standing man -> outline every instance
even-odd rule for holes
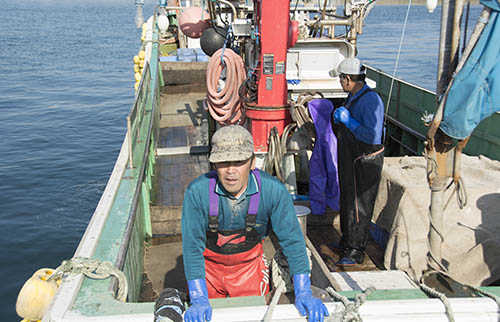
[[[337,248],[342,252],[343,256],[335,265],[342,266],[348,266],[363,263],[365,252],[374,205],[380,183],[384,152],[383,139],[384,106],[379,95],[370,89],[365,82],[366,73],[365,68],[358,58],[346,58],[333,70],[329,72],[332,77],[339,76],[343,90],[349,93],[345,104],[335,110],[333,120],[339,127],[337,132],[338,146],[338,166],[340,193],[340,218],[342,237],[341,242]]]
[[[253,138],[246,129],[238,125],[221,127],[212,137],[212,148],[209,161],[214,164],[215,170],[199,177],[189,184],[184,196],[182,218],[182,242],[184,266],[191,304],[183,319],[188,322],[202,322],[211,320],[212,312],[208,299],[218,297],[261,296],[269,292],[269,271],[263,250],[263,239],[271,229],[275,232],[288,262],[293,279],[295,294],[295,305],[301,315],[308,315],[310,322],[322,321],[329,312],[319,299],[312,296],[309,275],[309,266],[304,239],[296,216],[291,197],[283,184],[266,173],[254,168]]]

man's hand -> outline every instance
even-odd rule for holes
[[[293,280],[295,293],[295,305],[302,316],[308,316],[308,322],[324,322],[324,317],[329,315],[328,310],[320,300],[312,295],[310,280],[308,274],[298,274],[293,276]]]
[[[352,132],[354,132],[360,124],[356,119],[352,118],[349,112],[345,107],[341,106],[335,110],[334,115],[334,123],[338,124],[341,123],[345,124],[349,129]]]
[[[188,283],[189,294],[191,302],[190,306],[187,310],[184,316],[184,321],[189,322],[201,322],[210,321],[212,317],[212,309],[209,303],[208,298],[208,294],[206,282],[204,279],[198,279],[196,280],[189,280]]]
[[[350,113],[349,112],[344,106],[341,106],[334,110],[334,123],[338,124],[341,123],[345,124],[349,118],[350,117]]]

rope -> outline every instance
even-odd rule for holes
[[[437,291],[433,289],[422,283],[419,283],[420,288],[425,292],[432,296],[440,299],[443,304],[445,308],[445,313],[447,317],[449,322],[455,322],[454,318],[453,313],[450,302],[444,294]]]
[[[81,273],[90,278],[95,279],[105,279],[111,276],[115,276],[118,280],[118,290],[117,298],[119,301],[126,302],[128,291],[128,284],[124,273],[112,265],[111,261],[101,261],[97,259],[92,259],[80,257],[75,257],[68,260],[64,260],[61,264],[48,279],[49,282],[57,277],[63,278],[66,275],[76,275]]]
[[[396,75],[397,70],[401,51],[403,41],[406,29],[407,24],[412,0],[408,0],[408,5],[404,24],[400,40],[399,47],[396,59],[394,71],[391,81],[391,84],[387,101],[385,114],[386,116],[389,108],[390,102],[392,96],[392,92],[394,83],[394,79]]]
[[[287,124],[280,138],[277,128],[273,127],[270,131],[268,139],[268,150],[264,162],[263,169],[270,174],[275,173],[277,178],[282,182],[285,183],[286,179],[282,167],[282,160],[284,155],[287,151],[287,142],[290,133],[295,127],[297,131],[305,131],[307,135],[306,135],[312,142],[316,135],[314,124],[309,115],[306,105],[309,101],[324,97],[321,93],[318,92],[314,93],[303,93],[297,98],[297,102],[289,101],[291,116],[294,123]]]
[[[458,182],[455,183],[455,189],[457,202],[460,209],[462,209],[466,206],[468,201],[467,196],[467,192],[465,188],[462,177],[460,177]]]
[[[450,276],[447,272],[441,270],[437,270],[435,271],[439,273],[454,281],[454,282],[472,290],[483,296],[488,297],[495,301],[500,310],[500,297],[496,295],[489,292],[483,290],[478,287],[471,285],[462,283],[457,281]],[[414,280],[424,291],[428,291],[429,294],[431,294],[436,297],[442,296],[448,304],[449,306],[449,301],[447,300],[445,295],[439,292],[416,280]],[[452,314],[451,310],[451,306],[450,309],[451,314]],[[427,272],[426,274],[427,274],[431,272]],[[448,319],[451,321],[453,320]],[[446,307],[446,302],[445,305]]]
[[[486,291],[482,290],[479,288],[471,285],[463,284],[464,285],[474,291],[482,295],[490,298],[494,300],[499,308],[500,308],[500,297]]]
[[[263,167],[265,171],[272,175],[274,171],[277,177],[283,184],[285,181],[282,166],[282,158],[286,150],[283,152],[281,142],[277,128],[273,127],[270,131],[268,142],[268,151],[265,158]]]
[[[364,304],[367,298],[375,289],[375,287],[371,286],[365,290],[361,293],[357,294],[353,303],[346,297],[338,293],[331,287],[327,287],[326,290],[334,299],[340,301],[342,305],[340,311],[336,311],[333,317],[334,321],[351,322],[361,322],[363,321],[359,311],[360,306]]]
[[[292,279],[287,259],[283,253],[280,247],[276,252],[274,256],[271,264],[272,276],[272,283],[274,286],[284,284],[284,292],[290,292],[294,290],[293,285]],[[307,247],[306,251],[309,261],[309,269],[312,269],[311,252]]]
[[[291,116],[293,120],[297,123],[297,127],[300,131],[300,129],[304,128],[308,135],[313,141],[316,136],[316,133],[313,121],[309,115],[308,108],[307,110],[306,104],[310,101],[314,99],[323,98],[322,94],[318,92],[313,93],[303,93],[299,95],[296,102],[290,101],[291,111]]]
[[[225,49],[221,48],[214,53],[210,59],[207,69],[207,79],[206,83],[207,87],[207,103],[208,109],[212,117],[218,122],[223,125],[236,124],[243,124],[246,119],[244,114],[241,110],[241,100],[238,92],[240,85],[245,80],[245,73],[244,64],[242,58],[229,48]],[[225,71],[225,84],[220,89],[219,82],[223,71]]]

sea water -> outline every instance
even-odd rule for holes
[[[358,39],[358,47],[359,57],[367,64],[411,83],[435,92],[437,80],[437,64],[440,35],[441,6],[437,7],[433,13],[429,13],[425,6],[410,6],[409,11],[407,5],[382,6],[375,6],[365,20],[363,32]],[[469,18],[466,22],[467,10],[465,10],[461,24],[463,30],[467,30],[464,36],[469,39],[483,6],[470,6],[468,13]],[[463,39],[460,44],[460,51],[463,51]]]
[[[0,290],[0,321],[20,321],[15,312],[16,297],[23,284],[39,267],[56,267],[65,259],[71,258],[105,187],[121,145],[126,129],[126,116],[132,106],[134,95],[134,78],[132,57],[137,54],[140,46],[140,30],[136,29],[134,21],[135,9],[133,0],[99,0],[83,1],[61,0],[26,0],[20,1],[0,0],[0,250],[0,275],[3,279]],[[440,13],[439,8],[431,15],[424,8],[412,6],[396,75],[434,91]],[[370,65],[385,70],[392,76],[407,6],[376,6],[367,19],[363,34],[359,38],[359,55]],[[156,1],[149,0],[144,9],[145,15],[151,13]],[[481,7],[473,7],[475,17],[469,23],[474,25]]]

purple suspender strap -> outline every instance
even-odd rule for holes
[[[218,230],[218,217],[219,197],[215,191],[216,187],[217,179],[217,175],[215,170],[209,173],[209,223],[208,223],[210,231],[215,232]]]
[[[218,231],[218,222],[219,200],[219,195],[215,192],[217,181],[217,176],[215,171],[211,171],[208,176],[209,176],[209,229],[212,231]],[[246,220],[246,227],[251,227],[255,226],[256,222],[256,216],[259,208],[260,192],[261,182],[259,170],[256,169],[252,171],[257,181],[258,188],[258,192],[254,194],[250,197],[250,201],[248,210],[248,214]]]
[[[258,192],[257,193],[252,195],[250,199],[250,202],[248,210],[248,214],[255,215],[257,214],[259,205],[260,194],[261,184],[260,173],[258,169],[256,169],[251,171],[254,175],[257,181]]]

